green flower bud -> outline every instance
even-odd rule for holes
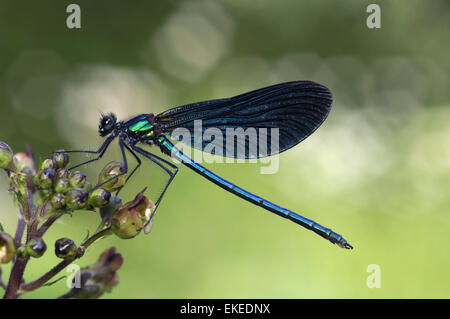
[[[103,168],[99,175],[98,183],[100,184],[109,180],[119,175],[120,174],[125,172],[125,165],[118,161],[111,161]],[[105,184],[101,186],[110,192],[118,189],[124,185],[128,174],[124,174],[117,178],[116,178]]]
[[[70,185],[75,188],[82,188],[84,185],[86,181],[86,176],[83,172],[79,171],[74,171],[76,172],[71,173],[69,179]]]
[[[33,159],[32,158],[28,153],[24,152],[16,153],[13,157],[13,162],[18,171],[21,172],[31,175],[35,175],[36,171]]]
[[[69,191],[70,187],[70,184],[68,179],[66,178],[58,178],[56,182],[54,188],[55,192],[63,194],[65,194]]]
[[[58,168],[63,168],[68,164],[69,160],[69,154],[63,150],[58,150],[54,152],[53,151],[52,156],[53,159],[56,163]]]
[[[54,192],[50,189],[41,189],[43,190],[39,190],[39,195],[42,201],[44,201],[48,200],[52,197],[53,193]]]
[[[91,190],[93,186],[92,183],[90,183],[87,179],[83,187],[82,188],[87,191]]]
[[[88,199],[88,193],[84,190],[79,188],[75,188],[70,190],[69,191],[66,195],[66,206],[71,209],[74,210],[81,209],[85,207],[87,203]]]
[[[37,258],[41,257],[45,252],[47,247],[46,246],[45,242],[40,238],[33,238],[27,243],[26,248],[28,255],[32,257]]]
[[[47,168],[46,168],[39,173],[38,178],[38,184],[41,188],[46,189],[47,189],[51,188],[54,182],[56,177],[56,173],[53,169]]]
[[[77,247],[73,241],[71,239],[67,238],[59,238],[55,243],[55,253],[58,258],[71,258],[76,256],[77,252]]]
[[[9,171],[9,177],[12,182],[12,183],[16,185],[18,190],[21,194],[27,194],[27,183],[28,179],[26,174],[24,173]]]
[[[12,168],[13,156],[13,152],[9,145],[1,141],[0,142],[0,168],[7,169],[8,169]]]
[[[108,204],[111,197],[111,193],[103,189],[97,189],[90,193],[88,201],[88,204],[93,206],[96,207],[102,207]]]
[[[8,234],[4,232],[0,232],[0,263],[5,264],[10,262],[14,256],[15,252],[15,246],[13,238]]]
[[[57,176],[60,178],[69,178],[70,174],[69,170],[65,168],[61,168],[57,170]]]
[[[136,196],[136,198],[132,201],[127,203],[113,214],[111,222],[113,233],[119,237],[125,239],[132,238],[139,234],[149,220],[155,208],[155,206],[148,198],[143,195],[144,190]]]
[[[53,210],[61,210],[65,205],[65,199],[64,195],[57,193],[58,194],[54,194],[50,201]]]
[[[55,170],[57,169],[57,165],[55,161],[52,159],[47,159],[43,161],[41,165],[41,170],[45,170],[45,169],[49,168],[53,170]]]
[[[38,175],[34,175],[32,178],[32,181],[34,185],[39,185],[39,177]]]

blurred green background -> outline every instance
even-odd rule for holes
[[[68,29],[66,7],[74,1],[2,1],[0,7],[0,139],[6,141],[16,152],[24,151],[26,142],[32,146],[38,160],[44,160],[55,149],[97,148],[101,141],[96,129],[100,112],[113,111],[122,119],[144,112],[156,113],[180,104],[228,96],[282,81],[306,79],[317,81],[329,87],[335,96],[332,112],[322,127],[299,146],[280,155],[280,170],[274,175],[259,175],[259,164],[212,164],[207,167],[240,186],[342,233],[356,247],[352,252],[340,249],[308,231],[227,193],[183,166],[159,208],[152,233],[129,240],[121,240],[112,236],[92,246],[79,264],[83,266],[93,262],[104,249],[114,245],[126,260],[119,272],[121,284],[104,297],[117,298],[450,298],[450,257],[447,250],[450,239],[450,147],[450,58],[450,2],[445,0],[423,1],[376,1],[381,7],[381,29],[368,29],[366,6],[375,1],[268,1],[230,0],[152,1],[75,1],[81,8],[81,29]],[[68,215],[45,236],[50,251],[41,259],[30,262],[24,279],[32,280],[58,262],[52,251],[54,239],[65,236],[80,242],[88,229],[94,230],[100,218],[91,212],[78,212],[71,219]],[[128,201],[145,186],[156,192],[162,188],[162,174],[144,167],[121,195]],[[6,175],[0,181],[1,221],[9,232],[14,232],[16,221],[15,209],[8,193]],[[29,294],[28,298],[53,298],[68,291],[63,281]],[[367,288],[367,266],[378,264],[381,270],[381,288]],[[118,158],[117,149],[112,149],[107,158]],[[98,168],[95,164],[88,169],[93,175]]]

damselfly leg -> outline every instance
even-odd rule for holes
[[[125,135],[121,135],[119,138],[119,146],[122,154],[124,169],[120,174],[114,176],[99,184],[98,184],[90,190],[88,191],[90,192],[101,187],[102,186],[128,173],[128,163],[127,158],[125,152],[126,147],[127,147],[124,141],[126,137]],[[138,161],[138,165],[139,167],[139,163]],[[135,171],[134,169],[133,172]]]
[[[141,155],[155,163],[169,175],[169,179],[162,192],[155,203],[155,209],[152,215],[154,215],[163,197],[169,186],[175,177],[178,171],[178,167],[166,160],[139,147],[131,145],[132,149],[137,152]],[[168,165],[171,169],[167,168]],[[146,223],[150,222],[150,220]]]
[[[119,193],[133,175],[141,165],[142,163],[142,161],[140,159],[133,151],[125,142],[122,142],[126,150],[133,155],[134,158],[136,159],[137,163],[136,167],[135,167],[126,179],[124,185],[119,188],[116,193],[116,195],[117,197]]]
[[[93,154],[97,154],[99,155],[95,158],[76,165],[68,169],[69,171],[79,167],[98,160],[103,157],[103,156],[111,142],[114,140],[114,135],[113,137],[112,135],[107,138],[99,148],[97,151],[83,150],[72,150],[66,151],[64,152],[71,153],[84,153]]]

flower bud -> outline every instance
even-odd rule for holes
[[[0,232],[0,263],[5,264],[10,262],[14,256],[15,252],[15,246],[13,238],[8,234],[4,232]]]
[[[54,194],[51,199],[50,202],[51,205],[53,210],[61,210],[65,205],[65,199],[64,195],[57,193],[58,194]]]
[[[125,239],[132,238],[139,234],[140,231],[145,227],[155,208],[155,206],[148,198],[143,195],[144,190],[136,196],[136,198],[132,201],[127,203],[113,214],[111,222],[113,233],[119,237]]]
[[[0,168],[6,169],[10,169],[13,161],[13,152],[9,145],[1,141],[0,142]]]
[[[39,190],[39,195],[42,201],[44,201],[48,200],[52,197],[53,193],[54,192],[50,189],[43,189]]]
[[[45,170],[45,169],[49,168],[53,170],[55,170],[57,169],[57,165],[55,161],[52,159],[47,159],[43,161],[41,165],[41,170]]]
[[[71,239],[67,238],[59,238],[55,243],[55,253],[58,258],[68,258],[75,257],[77,253],[77,247],[75,244]]]
[[[56,163],[58,168],[63,168],[68,164],[69,160],[69,154],[63,150],[58,150],[54,152],[53,151],[52,156],[53,159]]]
[[[111,193],[105,190],[100,188],[101,189],[97,189],[90,193],[88,201],[88,204],[93,206],[96,207],[102,207],[108,204],[111,197]]]
[[[69,178],[70,174],[69,170],[65,168],[61,168],[57,170],[57,176],[60,178]]]
[[[27,184],[28,179],[26,174],[24,173],[9,171],[9,178],[12,182],[12,183],[16,185],[18,191],[22,194],[27,194],[27,190],[28,182]]]
[[[40,238],[33,238],[27,243],[26,248],[28,255],[32,257],[37,258],[41,257],[45,252],[47,247],[46,246],[45,242]]]
[[[101,186],[105,189],[111,192],[118,189],[124,185],[128,174],[124,174],[117,178],[115,178],[126,170],[124,164],[118,161],[111,161],[103,168],[99,175],[98,183],[101,184],[113,178],[114,178],[114,179],[107,183]]]
[[[28,153],[24,152],[16,153],[13,157],[13,161],[14,165],[17,169],[19,172],[23,172],[27,174],[33,175],[36,174],[36,171],[33,159],[32,158]]]
[[[70,185],[75,188],[82,188],[84,185],[86,181],[86,176],[83,172],[79,171],[74,171],[76,172],[71,173],[69,179]]]
[[[54,188],[55,192],[63,194],[65,194],[69,191],[70,187],[70,184],[68,179],[66,178],[58,178],[56,182]]]
[[[37,179],[38,179],[38,184],[41,188],[46,189],[47,189],[51,188],[55,180],[56,174],[56,173],[53,169],[47,168],[40,172]]]
[[[92,183],[87,180],[86,180],[82,188],[87,191],[90,191],[91,190],[93,186]]]
[[[88,199],[88,193],[84,190],[79,188],[75,188],[70,190],[69,191],[66,195],[66,206],[71,209],[74,210],[81,209],[85,207],[87,203]]]
[[[97,262],[91,265],[84,267],[80,270],[80,287],[74,287],[71,291],[64,295],[64,298],[89,299],[99,298],[101,296],[106,292],[111,292],[112,288],[118,284],[119,280],[117,272],[123,263],[123,257],[116,252],[115,248],[110,248],[102,253]]]

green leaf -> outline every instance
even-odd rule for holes
[[[1,223],[0,224],[0,232],[4,232],[4,229]]]

